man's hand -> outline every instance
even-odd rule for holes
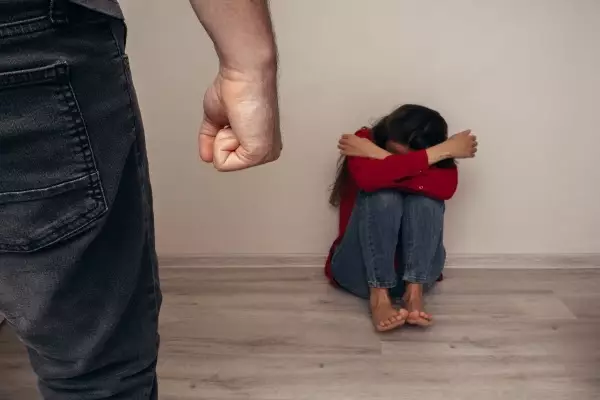
[[[200,131],[200,153],[202,160],[213,163],[219,171],[231,171],[243,169],[273,161],[279,157],[282,148],[280,131],[277,92],[277,50],[267,0],[191,0],[191,5],[213,42],[220,62],[220,70],[213,84],[206,93],[204,100],[204,119]]]
[[[218,171],[232,171],[244,169],[278,160],[282,149],[277,94],[276,71],[264,71],[249,73],[221,69],[213,84],[207,91],[204,98],[204,120],[200,129],[199,141],[200,155],[203,161],[212,163]]]

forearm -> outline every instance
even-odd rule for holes
[[[394,154],[383,159],[377,159],[366,157],[362,157],[352,156],[347,158],[349,172],[354,181],[360,189],[369,192],[396,187],[399,182],[410,177],[419,175],[428,169],[427,157],[424,151],[420,151],[407,154],[399,155]]]
[[[431,168],[421,174],[401,180],[393,188],[398,190],[421,195],[439,200],[448,200],[453,196],[457,188],[458,180],[458,172],[456,168]]]
[[[441,169],[442,168],[430,168],[419,171],[417,175],[400,175],[401,179],[383,180],[377,184],[376,189],[394,189],[419,194],[441,200],[447,200],[452,197],[456,189],[457,181],[457,172],[456,168]],[[445,159],[445,151],[443,147],[442,149],[433,149],[431,152],[427,152],[427,161],[430,166],[435,163]],[[381,152],[373,151],[368,158],[375,160],[384,160],[393,154],[385,150]],[[352,162],[356,165],[356,159]]]
[[[438,145],[426,149],[428,164],[430,166],[446,159],[452,158],[452,153],[448,147],[447,141]],[[378,146],[371,142],[362,143],[362,155],[352,154],[359,157],[364,157],[377,160],[383,160],[394,154],[385,149]]]
[[[445,146],[441,143],[440,145],[434,146],[426,150],[428,161],[429,166],[433,165],[441,161],[452,157],[451,152],[447,151]],[[373,149],[368,156],[368,158],[377,159],[382,160],[392,155],[392,153],[384,149],[378,148],[377,150]]]
[[[428,158],[428,162],[430,166],[435,164],[441,161],[452,158],[452,155],[450,151],[448,151],[446,143],[445,142],[438,145],[431,147],[426,150]]]
[[[265,71],[275,73],[277,66],[277,53],[273,30],[267,0],[189,0],[196,14],[214,43],[222,68],[234,72],[251,73],[255,72],[264,73]]]

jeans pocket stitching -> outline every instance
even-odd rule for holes
[[[10,22],[0,25],[0,38],[6,38],[25,35],[48,30],[52,28],[52,21],[46,16],[40,16],[21,21]]]
[[[100,202],[107,204],[106,196],[101,182],[98,168],[91,145],[91,141],[87,127],[73,88],[69,79],[69,67],[66,62],[62,62],[57,65],[57,73],[62,81],[62,94],[67,104],[67,109],[72,125],[73,135],[79,143],[80,147],[80,151],[87,164],[87,169],[90,179],[89,193],[91,197]]]
[[[85,211],[78,213],[54,226],[41,234],[27,237],[21,244],[19,239],[8,243],[0,243],[0,251],[7,252],[29,252],[36,251],[56,243],[77,233],[108,211],[108,205],[96,163],[88,131],[73,89],[71,85],[69,66],[66,61],[59,61],[54,64],[44,67],[26,70],[4,73],[0,75],[0,89],[51,82],[56,85],[55,89],[59,102],[63,104],[63,113],[66,118],[67,128],[64,135],[74,141],[71,150],[75,158],[83,160],[81,175],[70,181],[87,180],[86,192],[89,199],[93,201],[93,206],[88,206]],[[23,194],[6,192],[0,194],[7,198],[6,202],[11,202],[10,196],[12,193],[16,199]],[[36,197],[36,192],[47,190],[48,188],[27,190],[29,197]],[[40,200],[49,197],[40,195]],[[69,184],[69,179],[61,184]]]

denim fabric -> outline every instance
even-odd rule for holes
[[[335,280],[341,287],[362,298],[368,298],[370,288],[389,288],[393,297],[400,297],[404,290],[404,282],[420,283],[431,286],[441,274],[445,261],[445,250],[443,244],[443,223],[445,206],[443,202],[416,195],[404,194],[397,191],[390,190],[371,193],[359,193],[346,232],[332,259],[332,273]],[[395,267],[396,259],[399,263],[399,271]]]
[[[5,0],[0,3],[0,191],[0,309],[26,346],[44,398],[50,400],[123,399],[156,399],[157,390],[155,369],[158,345],[158,317],[161,301],[154,241],[152,206],[143,128],[127,59],[124,53],[125,29],[123,22],[64,1],[16,0],[10,4]],[[0,376],[0,386],[11,385]]]
[[[92,10],[106,14],[116,18],[123,18],[122,12],[117,0],[69,0],[75,3],[87,7]]]

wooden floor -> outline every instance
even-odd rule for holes
[[[446,279],[429,298],[429,311],[436,316],[436,325],[425,331],[414,328],[406,328],[390,334],[378,335],[371,328],[364,303],[330,287],[323,280],[320,269],[304,268],[166,269],[162,271],[164,305],[161,323],[162,343],[160,367],[161,399],[172,400],[198,399],[233,400],[376,400],[408,399],[429,400],[600,400],[600,270],[448,270]],[[37,399],[32,376],[26,363],[24,350],[5,327],[0,334],[0,399],[21,400]]]

